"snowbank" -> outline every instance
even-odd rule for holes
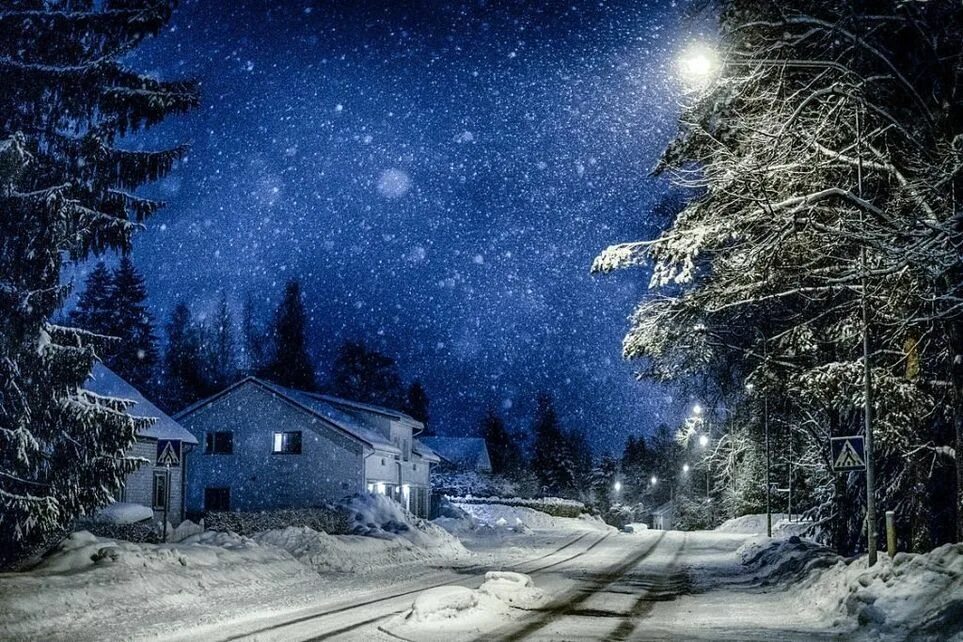
[[[449,558],[457,557],[467,554],[460,541],[438,525],[415,516],[396,502],[384,496],[375,494],[360,494],[353,497],[343,505],[348,512],[353,534],[385,540],[405,540],[413,546],[432,551],[437,555],[443,555]]]
[[[755,535],[765,535],[767,530],[767,514],[750,514],[727,520],[714,530],[725,533]],[[773,513],[773,537],[788,537],[795,536],[804,537],[812,525],[811,521],[789,521],[787,514],[779,513]]]
[[[749,542],[738,550],[742,562],[762,583],[791,585],[797,599],[822,612],[826,620],[836,627],[852,629],[858,627],[880,639],[944,640],[963,635],[963,544],[948,544],[925,554],[898,553],[893,559],[882,553],[876,565],[868,569],[866,556],[846,561],[823,546],[795,537],[782,540],[763,538]]]
[[[626,533],[641,533],[649,529],[648,525],[644,523],[629,523],[622,527],[622,531]]]
[[[99,538],[83,530],[68,536],[55,551],[29,572],[0,575],[0,637],[7,639],[129,639],[136,630],[138,635],[168,635],[187,612],[194,613],[197,623],[214,620],[232,612],[292,603],[327,589],[320,576],[281,549],[261,545],[249,539],[225,533],[202,533],[177,544],[146,544]],[[150,605],[149,609],[137,608],[137,617],[131,621],[132,605]]]
[[[140,504],[123,502],[116,502],[107,506],[96,513],[91,517],[92,521],[103,523],[122,525],[130,524],[146,520],[153,519],[154,515],[152,509],[146,506]]]
[[[526,507],[497,504],[462,504],[455,502],[456,506],[464,511],[474,519],[477,523],[494,527],[521,529],[546,530],[610,531],[615,529],[594,516],[586,515],[577,518],[557,517]]]

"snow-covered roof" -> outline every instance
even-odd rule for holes
[[[329,395],[311,393],[312,395],[332,405],[370,412],[376,414],[382,415],[393,419],[405,421],[419,428],[423,428],[423,423],[415,419],[409,415],[398,410],[372,404],[359,402]]]
[[[491,472],[491,463],[485,439],[479,438],[437,437],[421,437],[420,441],[433,450],[445,460],[463,469],[484,472]]]
[[[197,444],[196,438],[176,421],[149,401],[129,383],[101,363],[96,363],[90,377],[84,384],[85,389],[102,396],[130,400],[136,402],[128,411],[131,416],[152,418],[156,421],[150,426],[138,433],[140,437],[151,439],[169,439],[180,440],[186,443]]]
[[[418,439],[413,439],[413,443],[412,450],[423,459],[431,463],[441,463],[441,457],[432,449]]]

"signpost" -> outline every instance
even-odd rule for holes
[[[164,499],[163,512],[163,541],[166,542],[167,534],[168,515],[170,496],[170,485],[171,477],[170,468],[181,466],[182,454],[182,441],[173,439],[158,439],[157,443],[156,460],[156,465],[165,467]]]
[[[842,437],[831,437],[831,444],[833,468],[835,472],[866,471],[866,459],[863,436],[854,435]]]

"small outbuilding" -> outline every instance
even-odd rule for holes
[[[466,472],[489,473],[493,470],[485,438],[440,437],[425,437],[421,440],[442,458],[442,468],[451,472]]]
[[[126,455],[143,458],[147,462],[128,475],[117,502],[143,506],[152,510],[155,519],[161,520],[165,518],[175,526],[184,519],[185,454],[199,442],[190,432],[144,397],[138,390],[103,364],[97,363],[83,388],[98,395],[129,400],[135,403],[127,412],[133,416],[153,419],[153,424],[139,432],[135,444]]]

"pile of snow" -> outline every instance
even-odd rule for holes
[[[403,534],[419,533],[417,544],[406,536],[382,537],[331,535],[305,527],[289,527],[254,535],[257,543],[279,547],[319,572],[365,574],[409,564],[456,560],[469,554],[458,540],[439,528],[444,537],[431,537],[414,529]]]
[[[100,510],[92,516],[91,520],[95,522],[111,524],[124,525],[153,519],[154,515],[152,509],[146,506],[140,504],[123,502],[115,502]]]
[[[3,574],[0,616],[0,637],[7,639],[48,639],[83,638],[95,630],[98,639],[129,639],[134,629],[143,636],[171,634],[172,623],[180,621],[186,612],[198,614],[198,623],[236,611],[293,603],[327,589],[321,577],[283,550],[227,533],[203,533],[176,544],[149,544],[99,538],[84,530],[69,536],[34,568],[27,572]],[[137,611],[136,621],[131,621],[131,605],[151,605]]]
[[[734,534],[765,535],[767,531],[767,514],[750,514],[727,520],[714,530],[720,532]],[[773,537],[789,537],[793,536],[804,537],[812,526],[812,521],[789,521],[786,513],[773,513],[772,517],[773,523]]]
[[[865,556],[849,562],[840,562],[819,574],[805,591],[819,608],[871,630],[880,638],[945,640],[963,635],[963,544],[947,544],[925,554],[898,553],[893,559],[881,554],[875,567],[867,568]]]
[[[882,639],[921,639],[944,640],[963,635],[963,544],[947,544],[925,554],[898,553],[893,559],[882,553],[876,565],[869,569],[866,556],[845,560],[824,547],[797,537],[785,539],[761,538],[747,543],[738,550],[742,563],[764,584],[779,583],[791,587],[798,599],[823,613],[825,619],[836,627],[850,629],[858,627]]]
[[[545,596],[534,584],[529,576],[518,573],[493,571],[486,574],[485,582],[476,590],[458,586],[442,586],[422,592],[417,596],[408,612],[391,620],[384,628],[393,635],[407,639],[420,638],[438,639],[439,634],[470,633],[476,634],[490,630],[512,619],[516,610],[536,608],[544,602]]]
[[[760,585],[767,585],[793,582],[809,576],[814,571],[831,566],[839,561],[840,557],[828,548],[811,541],[792,536],[785,539],[756,538],[745,543],[736,552],[742,564],[752,575],[752,579]]]
[[[648,525],[644,523],[629,523],[623,526],[622,530],[626,533],[640,533],[649,529]]]
[[[521,506],[511,506],[500,504],[463,504],[455,502],[457,506],[473,518],[477,523],[496,528],[509,528],[525,530],[547,530],[610,531],[615,529],[596,517],[589,515],[583,515],[577,518],[563,517],[557,517],[529,508]]]
[[[352,534],[388,540],[402,539],[419,548],[432,550],[437,554],[443,554],[449,557],[458,557],[467,553],[460,541],[443,528],[426,520],[416,517],[396,502],[383,495],[373,494],[358,494],[346,501],[343,506],[349,512]]]

